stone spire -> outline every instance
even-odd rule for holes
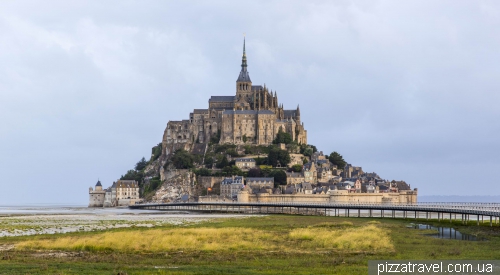
[[[296,112],[296,119],[300,124],[300,109],[298,104]]]
[[[245,39],[244,37],[243,53],[242,59],[242,63],[241,68],[242,66],[242,72],[243,70],[246,71],[247,69],[247,63],[246,54],[245,43]]]
[[[245,45],[245,37],[244,40],[243,51],[242,60],[241,69],[237,82],[251,82],[248,71],[247,70],[247,61]]]

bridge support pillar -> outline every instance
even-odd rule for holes
[[[478,214],[477,216],[477,224],[479,227],[479,218],[480,218]]]
[[[358,209],[358,219],[360,216],[360,209]]]
[[[492,216],[490,216],[490,228],[492,225]]]

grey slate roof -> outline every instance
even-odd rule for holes
[[[208,109],[194,109],[193,113],[196,114],[204,114],[208,113]]]
[[[251,158],[238,158],[234,161],[239,162],[255,162],[255,159]]]
[[[247,177],[247,182],[252,181],[270,181],[274,182],[274,177]]]
[[[237,80],[237,82],[251,82],[251,80],[248,72],[246,69],[246,68],[241,70]]]
[[[287,118],[291,118],[289,117],[295,118],[296,116],[296,110],[284,110],[284,117]]]
[[[137,181],[133,180],[120,180],[116,183],[116,187],[119,188],[138,188],[138,184]]]
[[[302,187],[306,190],[312,190],[312,186],[311,183],[305,182],[303,184],[302,182]]]
[[[257,114],[257,111],[253,110],[225,110],[224,109],[223,114],[248,114],[253,115]]]
[[[234,181],[233,178],[224,178],[221,183],[222,185],[233,184],[243,184],[243,178],[242,176],[238,176],[234,178]]]
[[[233,102],[235,100],[235,96],[211,96],[211,99],[210,97],[209,102]]]
[[[273,111],[269,110],[260,110],[259,109],[258,114],[275,114]]]
[[[397,182],[396,182],[398,190],[411,190],[410,186],[405,182],[399,181]]]
[[[263,89],[263,86],[259,85],[252,85],[251,89],[254,90],[259,90]]]
[[[285,172],[287,176],[288,179],[288,177],[293,178],[303,178],[303,176],[301,172]]]
[[[96,186],[101,186],[102,188],[102,185],[100,181],[98,179],[98,181],[95,186],[98,187]]]

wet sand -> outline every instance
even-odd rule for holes
[[[151,210],[133,210],[126,208],[97,208],[75,207],[0,207],[0,237],[24,236],[28,235],[49,234],[62,234],[70,232],[91,231],[99,231],[116,228],[139,227],[155,227],[167,225],[180,225],[178,226],[223,218],[244,218],[251,215],[231,214],[202,214],[184,211],[178,212],[170,212]]]

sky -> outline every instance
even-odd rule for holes
[[[500,167],[500,2],[492,1],[153,1],[0,1],[0,194],[0,204],[63,203],[84,205],[88,203],[88,189],[100,180],[106,188],[144,157],[149,160],[152,147],[160,142],[168,121],[186,119],[193,109],[207,108],[210,95],[234,95],[241,62],[243,36],[245,32],[248,69],[254,85],[265,85],[276,92],[285,109],[294,109],[300,104],[301,118],[308,132],[308,142],[327,154],[337,150],[346,161],[368,172],[376,172],[384,179],[404,180],[423,195],[500,195],[497,173]]]

